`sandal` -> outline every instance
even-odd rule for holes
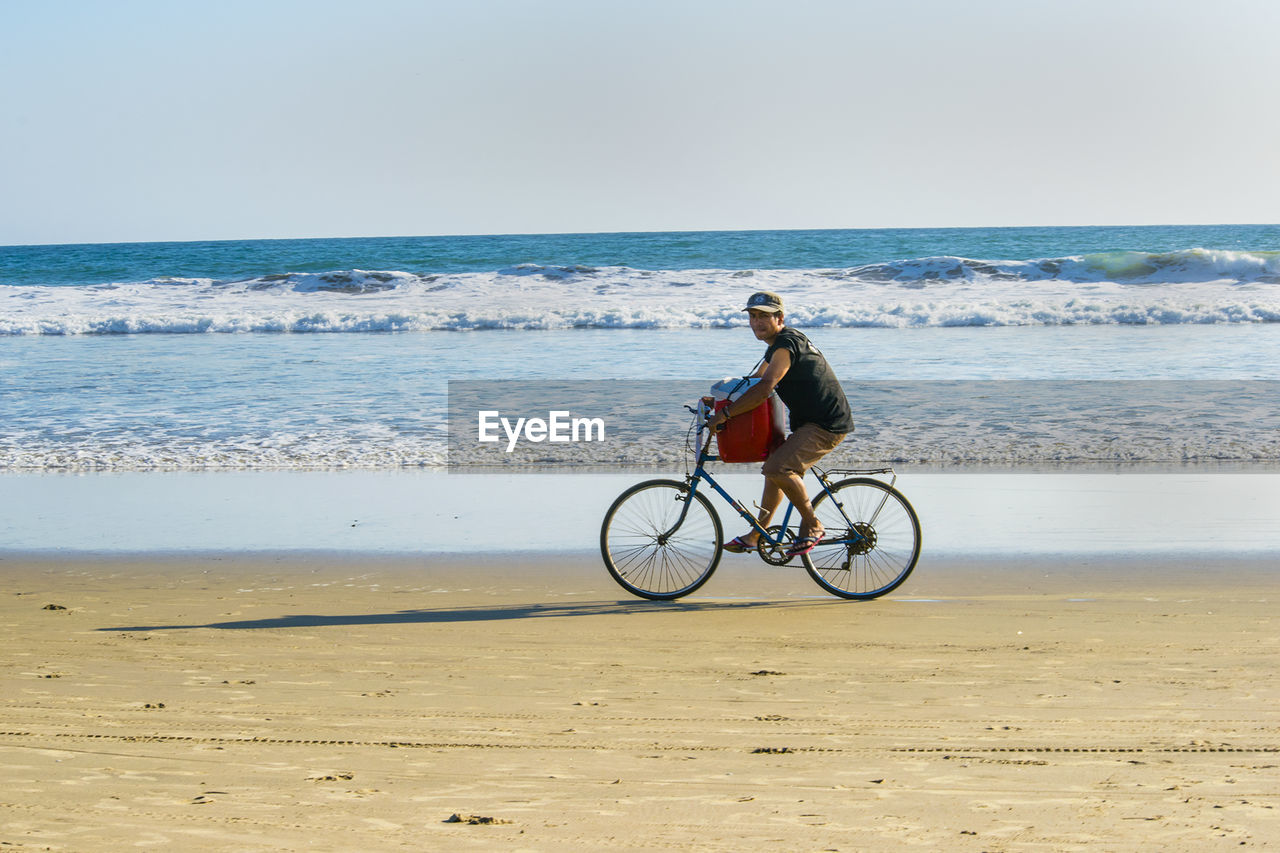
[[[814,549],[824,538],[824,534],[820,533],[815,536],[803,536],[795,541],[785,554],[789,557],[800,556],[808,553]]]
[[[756,550],[758,545],[754,543],[747,543],[744,536],[739,536],[722,546],[723,550],[732,553],[743,553]]]

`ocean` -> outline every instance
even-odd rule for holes
[[[938,229],[486,236],[0,247],[0,471],[293,470],[377,469],[447,466],[446,416],[449,380],[631,380],[660,378],[710,382],[751,369],[761,350],[746,328],[742,305],[755,289],[783,294],[791,324],[805,330],[826,353],[843,382],[986,380],[1275,380],[1280,373],[1280,226]],[[1265,434],[1234,457],[1255,462],[1274,452]],[[964,448],[949,447],[947,460],[964,463]],[[652,407],[679,411],[679,401],[658,399]],[[1011,465],[1035,459],[1008,449]],[[1200,456],[1155,453],[1157,462]],[[1107,459],[1096,446],[1081,453]]]
[[[490,521],[473,517],[465,502],[488,500],[477,480],[434,477],[472,464],[448,444],[449,383],[612,383],[619,388],[668,379],[672,390],[642,401],[635,417],[661,426],[624,456],[598,456],[581,470],[609,474],[646,466],[677,473],[684,465],[684,391],[749,371],[763,351],[746,326],[742,307],[751,291],[772,290],[784,296],[789,320],[823,349],[852,398],[859,430],[844,445],[850,463],[886,461],[906,472],[1045,471],[1201,474],[1273,472],[1280,457],[1275,384],[1280,377],[1280,225],[1224,226],[849,230],[486,236],[0,247],[0,486],[11,509],[0,547],[213,547],[228,540],[266,549],[280,545],[279,526],[246,521],[168,524],[180,541],[118,518],[85,528],[90,509],[127,494],[150,514],[183,502],[212,519],[226,506],[309,472],[345,472],[329,505],[297,511],[343,532],[328,538],[297,522],[293,545],[373,547],[393,540],[410,551],[425,526],[434,547],[468,549]],[[426,474],[432,491],[456,491],[458,501],[405,512],[397,533],[345,503],[340,483],[358,483],[366,504],[382,493],[412,503],[416,480],[386,480],[397,472]],[[536,460],[501,488],[531,494],[555,479],[559,463],[540,469]],[[513,544],[488,538],[485,547],[537,546],[546,524],[530,522]],[[298,489],[286,489],[251,518],[275,517]],[[587,546],[598,525],[594,502],[578,509]],[[81,507],[73,521],[56,507]]]

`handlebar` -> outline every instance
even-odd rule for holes
[[[698,429],[700,430],[707,426],[711,419],[715,414],[714,408],[700,401],[699,405],[696,407],[685,404],[683,408],[695,415],[695,418],[699,418]],[[724,428],[725,424],[721,424],[716,430],[717,432]]]

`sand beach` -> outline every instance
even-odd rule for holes
[[[90,3],[0,3],[0,151],[0,853],[508,851],[1096,853],[1280,850],[1280,407],[1280,112],[1273,108],[1280,3],[987,3]],[[743,309],[761,292],[813,346],[795,340],[784,385],[789,427],[849,430],[833,384],[849,399],[854,431],[822,461],[834,480],[871,475],[901,491],[920,520],[921,559],[907,582],[871,602],[832,598],[798,567],[772,568],[752,554],[727,556],[709,583],[674,603],[634,599],[605,570],[598,543],[624,556],[641,508],[661,516],[676,505],[647,493],[613,516],[614,500],[644,479],[693,479],[700,448],[696,400],[755,371],[772,337]],[[720,495],[655,540],[708,554],[743,532],[762,491],[760,461],[712,463]],[[917,527],[900,503],[853,506],[844,582],[860,560],[915,555]],[[631,577],[688,566],[668,551]]]
[[[872,850],[1221,850],[1280,846],[1280,691],[1273,673],[1278,645],[1272,567],[1267,560],[1068,556],[925,559],[902,589],[871,603],[826,598],[801,571],[769,569],[753,558],[728,558],[706,588],[677,603],[626,598],[591,556],[547,554],[427,558],[233,554],[4,558],[0,638],[5,648],[0,709],[0,843],[11,849],[388,850]]]

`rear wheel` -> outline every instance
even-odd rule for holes
[[[825,539],[802,559],[807,571],[817,584],[832,594],[849,599],[872,599],[890,592],[906,580],[917,562],[921,546],[921,529],[916,513],[904,496],[886,483],[870,478],[852,478],[835,483],[813,501],[814,510],[825,531]]]
[[[618,497],[604,516],[600,537],[601,551],[605,565],[616,582],[633,595],[656,600],[670,600],[692,593],[711,577],[720,559],[723,536],[720,520],[710,503],[702,494],[691,493],[687,483],[671,480],[653,480],[637,484]]]

